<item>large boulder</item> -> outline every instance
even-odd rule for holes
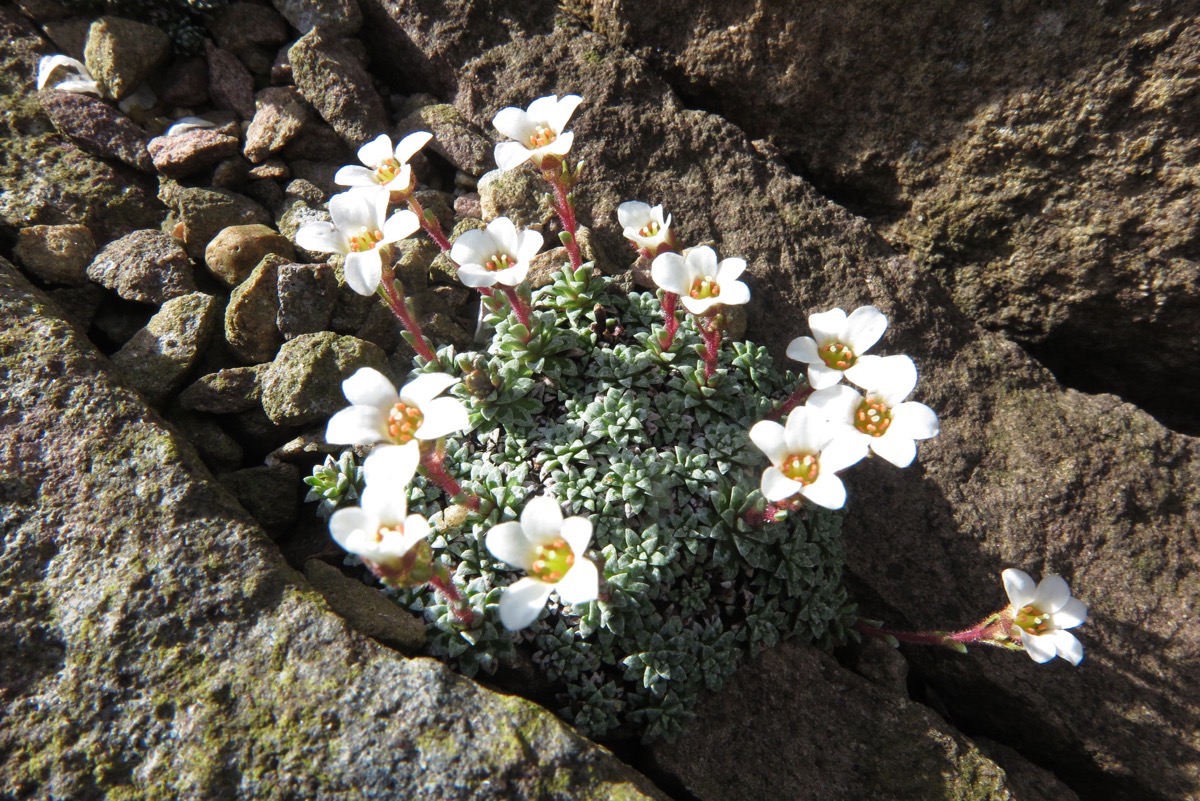
[[[355,634],[281,557],[277,548],[209,475],[192,449],[173,435],[136,395],[108,378],[106,360],[5,261],[0,262],[0,455],[0,536],[0,685],[4,693],[0,746],[0,785],[14,797],[99,798],[112,796],[245,799],[269,797],[480,798],[662,799],[649,783],[603,749],[577,736],[545,710],[523,700],[490,693],[430,659],[409,659]]]

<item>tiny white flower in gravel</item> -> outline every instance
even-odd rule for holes
[[[773,465],[763,472],[760,491],[769,502],[781,501],[798,493],[817,504],[834,510],[844,506],[846,495],[845,486],[835,473],[860,461],[868,452],[865,443],[849,438],[835,438],[836,428],[818,412],[803,406],[792,409],[784,425],[766,420],[756,423],[750,430],[750,439],[769,459]]]
[[[43,90],[56,74],[61,73],[67,77],[52,86],[56,90],[91,94],[101,96],[102,92],[98,84],[82,62],[64,55],[44,56],[39,60],[36,85],[38,90]]]
[[[347,551],[361,557],[380,578],[395,578],[405,572],[404,560],[413,548],[426,539],[430,530],[427,520],[419,514],[407,515],[406,494],[403,484],[395,486],[390,482],[376,478],[377,483],[368,483],[361,496],[361,506],[343,508],[335,511],[330,520],[331,533],[336,542]]]
[[[540,169],[549,161],[557,164],[569,151],[573,142],[573,132],[563,132],[567,122],[583,99],[577,95],[551,96],[535,99],[525,111],[511,106],[501,109],[493,119],[493,125],[500,133],[515,141],[498,143],[495,148],[495,161],[502,172],[514,169],[529,161]]]
[[[296,233],[295,241],[299,247],[316,252],[345,254],[345,275],[347,283],[356,293],[366,296],[374,294],[379,286],[382,274],[380,247],[406,238],[420,229],[420,222],[414,213],[406,209],[387,217],[390,194],[385,188],[355,188],[333,196],[327,205],[333,222],[314,222],[301,226]]]
[[[641,201],[626,201],[619,206],[617,212],[619,222],[623,228],[623,235],[640,248],[644,249],[651,257],[655,256],[660,246],[667,242],[670,236],[671,215],[665,215],[662,204],[652,207]]]
[[[435,440],[453,433],[466,430],[469,426],[468,412],[462,402],[454,397],[437,397],[458,380],[444,373],[428,373],[419,375],[399,390],[383,374],[372,368],[361,368],[343,382],[343,391],[351,406],[336,413],[328,422],[325,441],[332,444],[365,445],[377,443],[400,447],[410,452],[414,470],[420,457],[420,440]],[[393,448],[380,448],[367,459],[368,465],[376,454]]]
[[[860,440],[879,456],[901,468],[911,464],[916,455],[916,440],[928,439],[939,434],[939,421],[934,411],[924,404],[905,400],[914,388],[917,380],[917,370],[911,358],[901,355],[887,357],[861,356],[856,365],[856,381],[865,389],[865,396],[842,383],[814,392],[808,399],[805,405],[818,411],[838,427],[837,437],[846,436]]]
[[[512,287],[519,285],[527,276],[530,262],[544,244],[542,234],[532,230],[518,231],[514,223],[507,217],[499,217],[488,223],[485,229],[469,230],[459,235],[453,243],[450,254],[452,260],[459,265],[458,276],[464,285],[477,288],[493,286],[498,283]]]
[[[737,278],[746,270],[746,262],[739,258],[725,258],[718,263],[716,252],[708,245],[687,249],[682,256],[673,252],[659,254],[651,264],[651,276],[659,288],[679,295],[684,307],[693,314],[701,315],[718,305],[738,305],[748,303],[750,296],[749,287]]]
[[[813,389],[820,390],[838,383],[844,373],[849,380],[859,383],[854,373],[857,362],[864,352],[878,341],[887,328],[887,318],[874,306],[863,306],[848,315],[840,308],[808,316],[813,337],[798,337],[789,344],[786,354],[789,358],[808,364],[808,382]]]
[[[1058,656],[1077,666],[1083,659],[1083,646],[1075,636],[1066,630],[1084,623],[1087,619],[1088,605],[1072,597],[1067,581],[1056,575],[1047,576],[1037,585],[1030,576],[1021,570],[1011,568],[1002,571],[1002,579],[1011,605],[1008,611],[1012,616],[1011,638],[1021,642],[1026,651],[1035,662],[1044,663]]]
[[[194,130],[201,129],[207,129],[216,127],[212,121],[200,117],[192,116],[184,116],[172,123],[162,134],[165,137],[171,137]]]
[[[584,555],[593,534],[590,521],[581,517],[564,518],[558,503],[552,497],[540,496],[527,501],[519,522],[506,522],[493,527],[486,535],[486,547],[496,559],[526,571],[529,575],[506,588],[499,602],[500,620],[507,630],[515,631],[526,627],[536,620],[552,592],[556,592],[564,604],[580,604],[596,600],[599,593],[599,576],[596,565]]]
[[[340,168],[334,176],[335,183],[342,186],[357,187],[381,186],[392,191],[406,192],[412,188],[412,170],[408,162],[432,139],[432,134],[423,131],[410,134],[402,139],[393,149],[391,139],[385,134],[362,146],[356,154],[364,166],[351,165]]]

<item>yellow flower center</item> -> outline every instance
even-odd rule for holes
[[[382,232],[380,231],[363,228],[358,234],[349,238],[351,252],[364,252],[374,249],[378,243],[382,240]]]
[[[379,164],[375,170],[375,174],[376,178],[380,184],[387,184],[396,178],[402,172],[402,165],[394,158],[389,158]]]
[[[388,436],[395,443],[401,445],[408,443],[415,437],[415,433],[422,423],[425,415],[416,406],[409,406],[399,401],[390,412],[388,420]]]
[[[834,342],[821,346],[818,350],[819,355],[828,367],[837,370],[846,370],[855,364],[856,356],[848,346],[840,342]]]
[[[534,133],[530,138],[530,148],[537,149],[547,146],[556,140],[558,134],[550,128],[543,125],[538,125]]]
[[[715,278],[711,276],[703,276],[705,277],[695,279],[689,292],[689,296],[694,299],[705,299],[718,297],[720,294],[720,287]]]
[[[575,563],[575,556],[568,543],[561,537],[548,544],[537,546],[535,558],[532,563],[530,573],[534,578],[547,583],[558,583],[566,574]]]
[[[1030,634],[1041,635],[1048,633],[1051,629],[1050,623],[1051,615],[1042,611],[1031,605],[1027,605],[1018,612],[1014,619],[1014,626]]]
[[[818,457],[812,454],[791,454],[783,462],[781,466],[781,472],[788,478],[808,486],[817,480],[820,471]]]
[[[508,254],[498,253],[494,255],[483,265],[486,270],[496,272],[510,268],[515,262]]]
[[[892,410],[882,402],[866,398],[860,404],[854,415],[854,425],[857,430],[874,437],[882,436],[888,429],[892,421]]]
[[[660,225],[655,221],[652,220],[639,230],[639,236],[647,238],[657,236],[660,231]]]

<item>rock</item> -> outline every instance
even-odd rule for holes
[[[259,179],[275,181],[287,181],[291,176],[290,169],[286,163],[282,159],[272,158],[254,166],[249,172],[249,176]]]
[[[813,801],[855,801],[878,798],[894,801],[1069,801],[1078,797],[1051,777],[1032,795],[1017,796],[1009,787],[1006,772],[928,708],[908,701],[904,696],[882,690],[838,666],[832,659],[806,646],[783,645],[765,651],[734,675],[720,694],[701,703],[694,720],[675,743],[653,746],[651,761],[691,797],[714,801],[753,801],[801,798]]]
[[[276,325],[279,303],[277,288],[278,267],[286,263],[288,259],[269,253],[259,263],[248,278],[235,288],[226,311],[224,328],[225,338],[234,354],[246,364],[256,364],[270,361],[275,355],[283,341]]]
[[[302,486],[298,469],[292,464],[276,464],[253,467],[222,474],[219,479],[222,484],[253,516],[268,533],[279,534],[295,520],[300,500],[299,492]]]
[[[220,302],[214,297],[199,292],[168,300],[143,329],[136,334],[111,357],[113,364],[128,383],[139,391],[153,404],[159,404],[180,386],[211,338],[220,315]]]
[[[103,288],[95,284],[88,282],[80,286],[48,290],[47,294],[62,311],[62,316],[83,331],[87,331],[92,325],[107,294]]]
[[[289,30],[283,18],[269,6],[246,2],[233,2],[215,12],[208,26],[220,48],[235,54],[240,54],[244,51],[265,46],[277,46],[289,40]]]
[[[539,176],[531,170],[522,169],[503,172],[496,169],[483,175],[477,183],[483,220],[491,220],[501,216],[508,216],[520,229],[534,227],[545,231],[555,214],[546,197],[547,187]]]
[[[255,110],[254,95],[254,80],[248,70],[236,56],[206,41],[205,48],[208,63],[209,95],[214,104],[219,108],[233,110],[241,119],[248,120],[252,118]]]
[[[165,72],[162,87],[158,90],[159,99],[165,103],[186,108],[193,108],[206,105],[209,101],[208,90],[208,70],[207,63],[200,55],[173,60]]]
[[[291,87],[269,87],[262,90],[256,95],[254,116],[247,131],[243,153],[251,162],[259,163],[280,150],[300,133],[308,116],[306,108],[298,93]]]
[[[260,381],[262,364],[246,367],[226,368],[201,377],[179,394],[178,401],[181,408],[188,411],[207,412],[218,414],[228,414],[246,410],[260,405],[261,393]]]
[[[357,148],[387,130],[387,118],[383,103],[361,61],[354,51],[343,42],[327,38],[328,34],[316,29],[306,34],[289,49],[289,56],[296,86],[300,93],[351,147]]]
[[[198,128],[170,136],[158,136],[149,141],[148,148],[155,167],[162,174],[175,179],[182,178],[201,171],[238,152],[239,144],[237,138],[210,129]]]
[[[87,268],[87,277],[115,292],[122,298],[139,302],[160,305],[173,298],[196,291],[191,259],[176,239],[160,231],[143,230],[134,232],[105,246]]]
[[[274,6],[287,21],[303,35],[317,29],[327,36],[341,36],[355,34],[362,25],[362,14],[358,3],[353,0],[274,0]]]
[[[285,339],[293,339],[299,335],[319,332],[327,329],[337,297],[337,280],[335,271],[329,264],[285,264],[280,267],[278,273],[278,285],[279,309],[277,319],[277,327]]]
[[[329,162],[340,165],[357,163],[355,149],[351,149],[340,137],[336,131],[322,120],[309,114],[309,118],[298,136],[286,145],[282,154],[287,160],[304,159]]]
[[[110,380],[105,359],[69,325],[45,315],[45,302],[11,266],[0,260],[0,349],[6,370],[0,372],[0,482],[4,495],[4,560],[0,575],[0,634],[5,721],[0,731],[0,787],[20,797],[88,798],[127,794],[136,775],[140,793],[169,798],[253,798],[265,787],[286,796],[332,798],[351,788],[365,797],[454,798],[467,786],[480,801],[561,796],[564,786],[580,801],[666,799],[646,779],[530,702],[491,692],[428,659],[408,659],[353,632],[279,555],[279,551],[210,475],[194,453],[131,392]]]
[[[240,285],[266,255],[273,254],[289,260],[294,257],[294,249],[291,242],[266,225],[260,224],[230,226],[224,229],[211,240],[205,250],[205,263],[209,271],[230,288]]]
[[[242,465],[244,453],[238,442],[225,431],[212,415],[198,414],[180,408],[178,404],[170,403],[163,414],[182,438],[186,438],[194,447],[206,466],[214,472],[225,472],[235,470]]]
[[[804,2],[805,25],[794,25],[795,11],[759,1],[736,7],[708,0],[669,18],[641,3],[588,4],[590,26],[653,60],[683,96],[713,98],[713,111],[771,141],[823,191],[880,224],[886,238],[945,281],[960,308],[983,324],[1029,346],[1066,383],[1090,393],[1112,391],[1147,408],[1171,427],[1182,428],[1193,415],[1192,399],[1200,390],[1200,364],[1193,357],[1200,338],[1200,276],[1195,245],[1200,213],[1185,200],[1200,158],[1200,122],[1180,111],[1196,88],[1190,62],[1200,40],[1191,9],[1142,4],[1114,9],[1089,5],[1058,9],[1021,5],[965,9],[948,17],[932,5],[909,8],[892,18],[867,1],[840,6]],[[1131,74],[1122,65],[1132,60],[1146,66]],[[1150,351],[1130,345],[1153,341]]]
[[[372,367],[381,371],[386,369],[386,359],[383,351],[371,343],[352,337],[323,332],[303,335],[284,343],[275,359],[263,374],[263,408],[269,418],[278,425],[303,425],[323,420],[347,405],[341,383],[361,367]]]
[[[171,42],[168,36],[157,27],[121,17],[105,16],[92,23],[89,29],[84,50],[84,60],[88,70],[109,97],[119,100],[127,97],[164,65],[170,53]]]
[[[96,252],[96,245],[91,232],[85,225],[32,226],[18,230],[18,239],[13,254],[26,272],[42,281],[71,286],[78,286],[87,282],[87,268]]]
[[[142,129],[118,111],[101,100],[86,95],[49,89],[39,93],[38,98],[44,111],[59,132],[93,155],[116,160],[145,172],[153,172],[154,166],[147,148],[149,137]]]
[[[341,570],[318,559],[309,559],[304,566],[305,577],[324,598],[334,612],[343,617],[351,628],[372,639],[407,654],[418,654],[425,642],[425,627],[423,622],[377,589],[368,586],[358,579],[345,576]]]
[[[321,198],[321,205],[327,204],[327,198],[339,193],[347,191],[348,188],[337,184],[333,179],[341,165],[331,162],[320,162],[294,158],[288,163],[293,175],[297,181],[302,181],[317,189],[317,196]]]
[[[445,158],[458,169],[470,174],[481,175],[494,166],[492,141],[450,104],[430,103],[415,110],[398,122],[396,134],[400,137],[416,131],[428,131],[434,135],[427,147]]]
[[[188,254],[195,258],[202,257],[208,244],[220,231],[231,226],[254,224],[269,224],[272,220],[271,215],[261,206],[243,195],[228,190],[185,187],[165,179],[160,187],[159,197],[171,208],[177,219],[177,226]]]

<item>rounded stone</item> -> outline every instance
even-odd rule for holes
[[[362,367],[371,367],[381,371],[387,371],[387,361],[384,351],[374,344],[349,336],[340,336],[331,332],[300,335],[283,345],[275,359],[264,372],[262,402],[264,411],[274,424],[290,426],[309,424],[324,420],[348,405],[342,390],[342,382]]]

